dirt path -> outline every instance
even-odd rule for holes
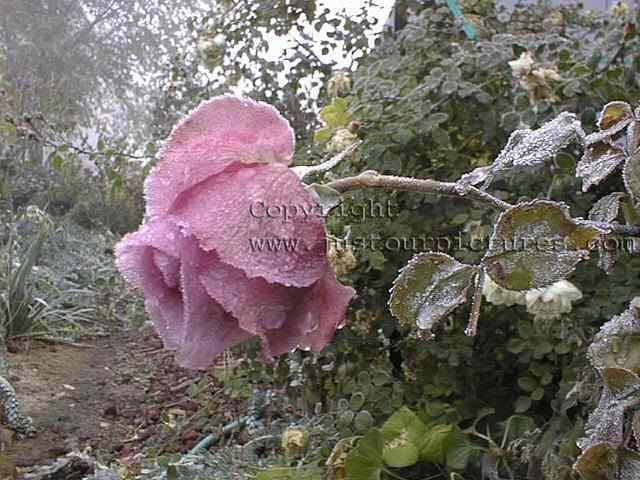
[[[211,374],[188,371],[176,366],[170,354],[162,350],[160,341],[150,330],[146,331],[119,331],[107,337],[84,341],[90,346],[83,347],[35,342],[22,346],[9,355],[10,379],[25,410],[33,418],[39,433],[35,438],[8,442],[9,434],[2,435],[5,441],[3,454],[19,467],[44,464],[71,451],[76,451],[91,447],[94,456],[107,465],[115,460],[128,465],[134,465],[142,460],[144,449],[155,447],[156,451],[184,451],[191,447],[205,431],[240,409],[229,406],[229,399],[224,399],[223,388]],[[213,412],[220,411],[220,404],[226,404],[222,411],[227,413],[219,418]]]

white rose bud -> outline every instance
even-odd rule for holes
[[[520,305],[525,305],[525,292],[508,290],[495,283],[488,275],[486,275],[483,287],[483,294],[487,301],[495,305],[499,305],[512,306],[517,304]]]
[[[326,146],[326,150],[330,153],[340,153],[347,149],[351,145],[358,140],[358,136],[350,131],[348,128],[343,128],[338,130],[337,130],[331,139]]]
[[[527,311],[534,316],[534,319],[549,320],[558,319],[564,314],[569,313],[572,309],[572,302],[582,299],[582,292],[574,285],[570,281],[562,280],[544,288],[528,290],[525,298]]]
[[[351,79],[348,73],[344,72],[337,72],[329,79],[327,88],[328,92],[331,97],[335,97],[347,92],[351,87]]]
[[[303,427],[288,427],[282,435],[282,447],[288,456],[298,456],[304,453],[309,443],[309,434]]]
[[[534,60],[531,52],[523,52],[518,59],[508,62],[514,76],[520,78],[530,74],[534,63]]]

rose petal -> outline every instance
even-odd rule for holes
[[[200,274],[210,268],[211,257],[200,249],[195,239],[189,238],[183,244],[181,255],[181,279],[183,290],[184,314],[183,333],[179,347],[176,353],[176,360],[182,367],[194,369],[206,369],[216,357],[226,349],[250,338],[251,334],[241,329],[234,318],[227,314],[219,304],[209,296],[200,280]]]
[[[262,338],[264,351],[268,358],[286,353],[300,346],[318,351],[322,350],[332,339],[336,331],[345,321],[346,309],[355,292],[352,288],[340,284],[332,271],[328,270],[324,277],[310,287],[298,288],[269,283],[261,278],[250,279],[241,271],[216,259],[210,263],[200,275],[201,281],[210,296],[214,298],[228,312],[236,318],[242,328]]]
[[[267,331],[263,339],[263,345],[268,355],[275,356],[286,353],[297,347],[309,348],[316,352],[320,351],[333,339],[335,332],[343,326],[346,320],[346,311],[349,303],[355,294],[355,290],[338,282],[333,272],[329,269],[322,279],[306,290],[304,294],[297,303],[296,309],[288,315],[287,321],[281,328]]]
[[[285,167],[278,165],[255,165],[229,168],[223,175],[214,176],[194,187],[180,197],[171,212],[171,217],[189,233],[197,237],[203,249],[216,251],[222,261],[244,271],[250,278],[261,277],[271,282],[300,287],[311,285],[321,277],[327,269],[324,221],[316,205],[295,174]],[[272,207],[271,215],[266,212],[268,207]],[[290,218],[283,218],[286,210]],[[278,217],[276,209],[282,214]]]
[[[164,272],[158,264],[175,265],[178,259],[182,235],[176,225],[166,220],[156,220],[141,226],[138,231],[126,235],[115,247],[116,265],[125,279],[134,286],[143,290],[145,297],[145,306],[150,317],[163,341],[165,348],[170,349],[176,348],[182,333],[181,328],[183,315],[182,308],[182,297],[175,279],[170,278],[169,268]]]
[[[216,257],[216,261],[200,274],[200,279],[208,294],[218,302],[223,308],[237,319],[240,327],[253,334],[258,335],[269,329],[279,328],[286,321],[287,315],[294,307],[296,300],[300,298],[302,289],[294,288],[268,282],[262,278],[249,279],[243,271],[220,261],[212,251],[211,256]]]
[[[147,200],[147,214],[153,216],[166,213],[179,195],[206,179],[222,171],[234,162],[249,163],[280,163],[286,165],[291,163],[294,150],[294,134],[287,120],[282,117],[276,109],[266,103],[230,96],[221,96],[203,103],[198,107],[182,122],[175,127],[160,154],[158,163],[145,181],[145,192]]]

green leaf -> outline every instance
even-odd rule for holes
[[[538,383],[536,379],[532,377],[522,377],[518,378],[517,382],[520,388],[525,391],[530,392],[534,391],[538,387]]]
[[[406,436],[411,442],[417,442],[421,440],[426,431],[426,427],[416,414],[407,407],[402,407],[387,420],[382,427],[382,431],[383,437],[386,443],[390,442],[401,436]]]
[[[527,411],[531,407],[532,401],[530,397],[526,396],[520,396],[516,401],[514,404],[514,408],[515,412],[519,413],[523,413]]]
[[[330,127],[324,127],[315,131],[314,136],[314,142],[320,144],[328,142],[332,137],[335,129]]]
[[[422,421],[410,410],[406,406],[399,410],[386,421],[382,428],[382,432],[385,443],[383,454],[383,459],[386,464],[395,468],[401,468],[413,465],[419,460],[419,446],[426,432],[426,427]]]
[[[150,142],[146,145],[146,154],[150,156],[152,156],[156,154],[158,150],[156,143]]]
[[[446,457],[446,465],[452,469],[463,470],[467,465],[474,453],[478,451],[478,447],[472,444],[457,426],[454,426],[452,433],[449,436],[447,444]]]
[[[356,411],[360,410],[364,405],[365,401],[365,397],[363,393],[361,392],[356,392],[351,396],[349,404],[350,405],[349,409]]]
[[[382,466],[382,454],[384,446],[384,441],[382,433],[379,429],[371,428],[358,443],[357,447],[348,454],[345,462],[346,466],[347,476],[348,480],[379,480]]]
[[[447,464],[450,468],[461,469],[465,467],[472,454],[475,449],[456,425],[448,424],[442,424],[431,427],[427,432],[420,446],[420,459],[439,464]]]
[[[320,116],[327,126],[334,129],[346,126],[351,121],[351,117],[348,112],[348,103],[346,99],[338,97],[333,100],[332,104],[325,107],[320,111]]]
[[[434,127],[431,131],[431,135],[434,142],[439,145],[447,148],[450,144],[450,138],[449,133],[445,130],[439,127]]]
[[[544,397],[544,393],[545,393],[543,388],[537,388],[532,392],[530,396],[533,401],[539,401]]]
[[[423,330],[431,331],[435,324],[452,312],[455,308],[465,302],[467,297],[467,291],[478,271],[476,267],[463,264],[448,255],[441,253],[422,253],[413,257],[401,271],[392,288],[389,304],[391,312],[404,324],[417,327]]]
[[[363,411],[358,412],[355,417],[353,421],[354,428],[359,432],[365,431],[374,426],[374,419],[372,415],[366,410],[361,410]]]
[[[426,122],[433,125],[439,125],[439,124],[447,121],[449,117],[448,113],[442,112],[435,112],[437,113],[433,113],[427,118]]]
[[[402,468],[411,466],[417,463],[419,459],[419,451],[417,446],[411,443],[406,443],[397,445],[393,444],[386,446],[383,452],[383,459],[386,464],[394,468]]]
[[[526,433],[535,429],[536,425],[532,418],[524,415],[511,415],[505,423],[504,439],[507,443],[522,438]]]
[[[58,172],[61,172],[63,167],[64,160],[62,156],[55,154],[51,160],[51,165],[54,170]]]
[[[581,260],[588,258],[592,240],[601,233],[596,228],[574,220],[570,217],[567,205],[545,200],[535,200],[531,202],[519,204],[501,214],[495,226],[489,248],[482,261],[488,274],[495,283],[507,289],[517,291],[543,287],[566,278]]]

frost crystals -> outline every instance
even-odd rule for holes
[[[573,466],[586,480],[597,479],[626,480],[637,479],[640,472],[640,455],[626,447],[624,439],[630,431],[638,439],[638,415],[637,411],[625,421],[625,414],[636,409],[640,402],[640,357],[638,350],[640,331],[640,321],[637,306],[639,298],[635,298],[628,310],[609,321],[600,330],[589,349],[588,356],[593,367],[597,369],[603,379],[604,387],[598,406],[590,415],[585,430],[586,437],[582,438],[577,442],[583,453]]]
[[[575,114],[567,112],[562,112],[554,119],[535,130],[527,129],[517,130],[512,133],[507,144],[490,167],[480,167],[467,174],[463,175],[459,182],[474,185],[482,183],[482,188],[486,189],[495,178],[508,174],[514,174],[521,170],[536,170],[552,159],[564,148],[574,141],[584,142],[585,134]]]
[[[466,301],[468,288],[472,285],[474,278],[479,272],[477,267],[460,263],[451,256],[441,253],[428,252],[415,255],[401,271],[392,288],[389,304],[392,314],[398,318],[400,322],[430,332],[436,324],[448,315],[457,307]]]
[[[566,278],[580,261],[588,257],[590,242],[602,232],[583,221],[571,219],[567,205],[545,200],[536,200],[528,203],[522,203],[506,211],[500,216],[494,229],[489,248],[482,261],[490,278],[503,288],[517,291],[543,287]]]

